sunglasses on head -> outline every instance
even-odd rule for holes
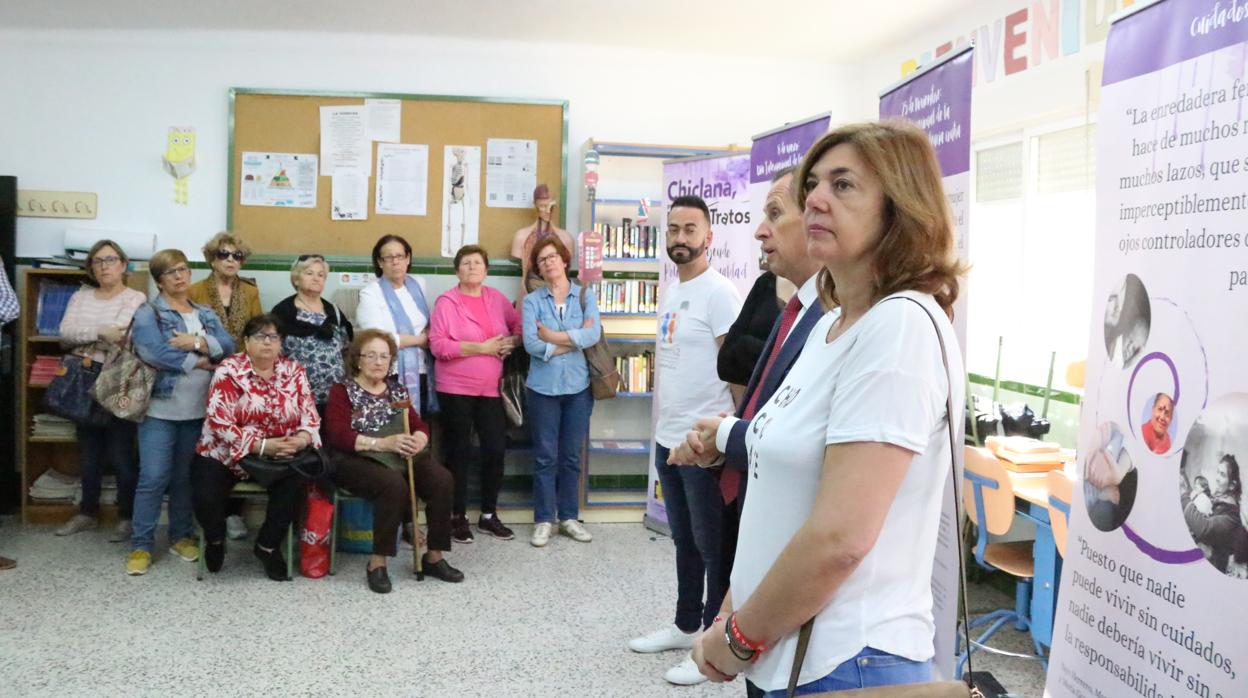
[[[297,257],[297,262],[303,262],[312,259],[324,261],[324,257],[319,254],[304,254]]]
[[[218,250],[215,254],[216,258],[223,261],[232,257],[235,261],[241,262],[245,260],[247,255],[241,251],[234,251]]]

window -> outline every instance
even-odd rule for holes
[[[975,188],[970,215],[970,244],[972,268],[969,284],[967,371],[991,377],[995,374],[998,342],[1003,344],[1001,378],[1043,386],[1047,381],[1051,352],[1056,352],[1053,386],[1058,389],[1075,390],[1065,383],[1065,366],[1087,357],[1090,322],[1095,221],[1095,124],[1065,122],[974,145]]]

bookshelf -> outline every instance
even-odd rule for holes
[[[17,421],[14,429],[21,475],[20,488],[22,520],[29,523],[58,523],[68,519],[77,511],[73,500],[39,500],[28,495],[31,485],[49,469],[75,477],[79,475],[79,459],[76,439],[72,434],[32,435],[35,416],[44,413],[43,404],[46,384],[32,384],[32,371],[41,357],[59,357],[66,352],[55,333],[60,320],[39,322],[39,300],[41,289],[48,284],[59,284],[77,289],[86,279],[85,271],[77,269],[41,268],[22,268],[19,278],[19,296],[21,303],[21,316],[18,321],[17,368],[16,375]],[[147,294],[148,273],[131,272],[128,285]],[[116,506],[101,505],[100,516],[105,523],[116,519]]]
[[[728,148],[621,143],[590,140],[584,145],[582,155],[597,154],[598,180],[593,190],[583,188],[586,204],[581,206],[581,230],[594,230],[604,234],[603,281],[594,288],[604,329],[625,385],[615,399],[597,402],[591,419],[589,438],[585,448],[582,488],[582,508],[627,510],[639,517],[645,510],[652,447],[653,365],[657,316],[660,261],[665,255],[663,223],[663,166],[664,160],[728,152]]]

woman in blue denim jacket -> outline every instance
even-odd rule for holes
[[[589,385],[589,371],[583,350],[599,341],[602,330],[594,294],[587,291],[582,299],[581,287],[567,279],[571,253],[556,235],[537,242],[530,253],[530,268],[538,271],[548,285],[525,295],[523,303],[523,341],[531,360],[527,383],[527,410],[534,447],[534,513],[536,525],[531,540],[532,546],[541,547],[547,544],[557,517],[560,533],[580,542],[591,542],[592,536],[579,521],[579,482],[582,448],[588,433],[593,400]]]
[[[138,357],[158,371],[145,420],[139,424],[140,472],[135,496],[131,548],[125,571],[131,575],[144,575],[150,566],[163,495],[169,494],[169,530],[170,552],[191,563],[198,560],[198,547],[193,538],[190,480],[190,465],[203,423],[207,395],[215,365],[235,350],[233,341],[211,308],[188,301],[191,274],[186,256],[179,250],[167,249],[154,254],[148,266],[160,292],[135,313],[131,338]]]

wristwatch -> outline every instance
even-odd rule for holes
[[[201,349],[202,342],[201,338],[197,336],[195,339],[194,347],[194,351],[198,353]]]

